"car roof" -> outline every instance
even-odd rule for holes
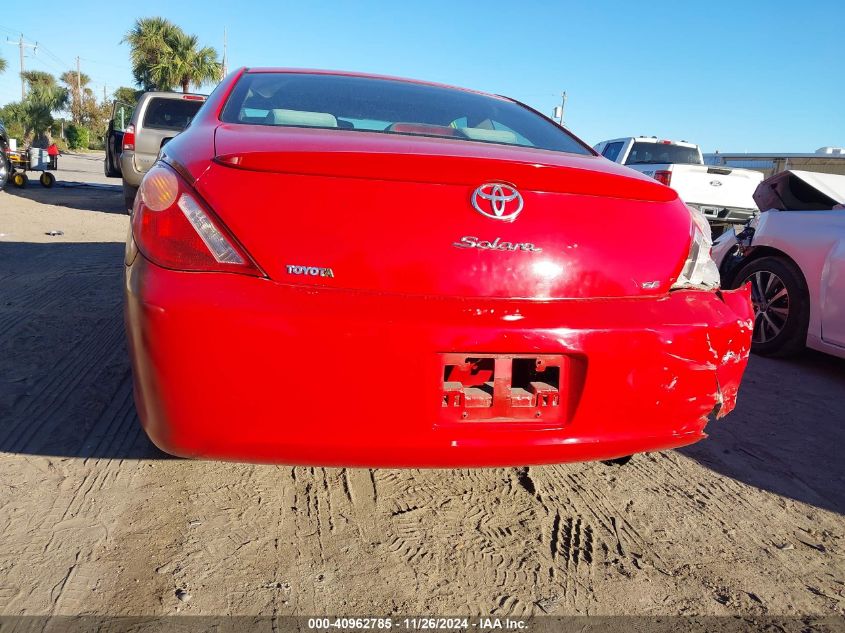
[[[245,68],[244,74],[273,73],[327,75],[385,80],[394,81],[418,85],[435,87],[461,91],[510,102],[514,100],[503,96],[453,85],[416,79],[406,78],[387,75],[348,71],[321,69],[293,68],[281,67],[257,67],[253,68]]]

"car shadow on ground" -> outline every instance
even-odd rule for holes
[[[845,360],[809,350],[799,356],[789,359],[775,359],[752,356],[741,387],[737,408],[727,417],[710,423],[707,428],[709,438],[678,451],[718,473],[756,487],[845,515],[845,376]]]
[[[16,187],[10,182],[4,190],[11,195],[29,199],[40,203],[87,211],[94,211],[106,213],[126,214],[121,184],[106,184],[81,182],[70,180],[65,180],[66,175],[60,171],[53,172],[56,177],[56,181],[53,187],[47,188],[42,186],[38,180],[39,172],[29,172],[29,183],[24,187]]]
[[[0,241],[0,452],[65,457],[127,459],[169,459],[150,442],[139,425],[132,395],[132,383],[125,341],[122,313],[123,243],[60,243],[39,244]]]

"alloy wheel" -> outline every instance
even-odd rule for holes
[[[790,299],[786,286],[781,278],[771,271],[761,270],[754,273],[745,280],[751,283],[751,296],[755,317],[753,335],[753,341],[757,343],[765,343],[774,339],[781,333],[786,324],[789,315]]]

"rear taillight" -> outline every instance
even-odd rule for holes
[[[668,170],[658,170],[654,172],[654,179],[663,184],[670,187],[671,180],[671,176],[672,172]]]
[[[263,275],[245,251],[182,177],[166,164],[159,162],[145,176],[138,191],[133,209],[132,233],[140,251],[147,259],[162,267],[178,270],[213,272],[234,272],[252,275]]]
[[[134,125],[130,125],[125,129],[123,137],[122,146],[123,150],[135,150],[135,130]]]
[[[711,256],[712,244],[711,228],[705,216],[695,207],[687,205],[692,221],[692,236],[690,249],[682,270],[678,278],[672,286],[672,289],[689,289],[712,290],[718,288],[720,284],[720,274],[717,266]]]

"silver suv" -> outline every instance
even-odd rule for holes
[[[162,146],[186,128],[206,99],[206,95],[165,92],[147,92],[141,96],[133,112],[128,126],[123,130],[119,163],[123,184],[123,192],[127,209],[131,209],[142,178],[155,162]]]

